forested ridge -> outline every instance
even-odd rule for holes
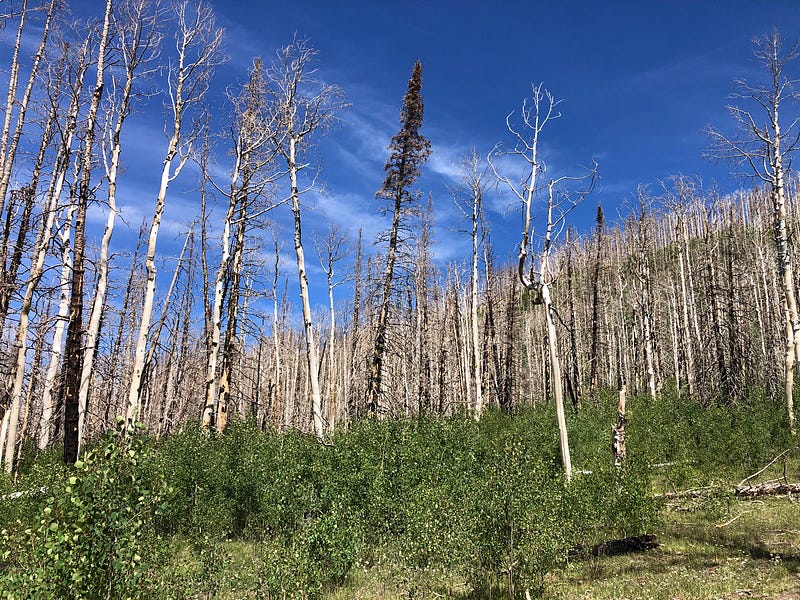
[[[609,537],[640,534],[657,521],[649,481],[660,479],[652,464],[700,464],[732,476],[725,466],[687,447],[707,439],[736,454],[716,430],[738,422],[754,440],[736,459],[737,475],[747,475],[796,440],[793,378],[800,353],[796,235],[800,226],[797,176],[790,163],[797,137],[793,54],[773,31],[754,46],[765,85],[739,81],[730,111],[739,133],[709,127],[709,158],[729,161],[750,178],[734,193],[724,193],[690,175],[673,174],[622,195],[617,206],[600,205],[592,196],[603,163],[556,175],[547,172],[539,146],[562,107],[541,83],[498,130],[505,143],[464,156],[449,197],[433,197],[418,181],[435,146],[425,138],[423,63],[413,65],[395,136],[388,143],[385,178],[371,201],[387,229],[374,241],[333,227],[315,236],[302,229],[316,181],[315,142],[334,129],[348,102],[337,85],[318,79],[316,50],[301,36],[258,59],[225,98],[232,119],[218,132],[205,100],[224,57],[224,34],[206,3],[106,0],[104,13],[87,22],[72,18],[64,1],[10,2],[2,16],[10,56],[0,144],[0,378],[0,452],[8,478],[6,504],[20,485],[34,496],[55,453],[76,471],[61,471],[69,494],[89,494],[95,484],[150,517],[126,533],[133,549],[141,536],[186,535],[197,563],[209,569],[218,546],[199,533],[273,541],[261,564],[269,597],[314,595],[347,578],[354,565],[375,565],[384,543],[423,569],[481,564],[465,576],[474,590],[502,588],[513,598],[542,588],[545,574],[562,563],[568,550]],[[135,247],[119,247],[117,193],[126,176],[125,132],[136,129],[137,102],[157,93],[166,101],[166,124],[152,144],[164,168],[154,175]],[[434,260],[433,205],[452,202],[463,214],[472,254],[448,263]],[[164,263],[162,219],[175,179],[195,177],[194,206],[175,259]],[[522,208],[520,239],[498,239],[484,213],[484,199],[500,189]],[[44,508],[65,521],[88,518],[49,491],[13,505],[17,526],[4,521],[6,542],[30,514]],[[475,480],[426,480],[437,459],[425,447],[439,443],[449,471],[465,468]],[[288,483],[283,476],[309,482],[281,519],[282,500],[257,495]],[[114,571],[118,577],[141,582],[153,564],[130,555],[131,571]],[[301,473],[265,472],[257,457],[278,464],[287,451]],[[129,474],[134,494],[107,480],[102,464]],[[578,204],[597,206],[594,224],[574,223],[571,212]],[[497,540],[473,527],[445,540],[472,511]],[[337,468],[377,473],[375,480],[331,480]],[[509,527],[524,522],[522,537],[500,551]],[[575,511],[548,517],[543,508],[573,502]],[[275,227],[274,211],[290,212],[292,229]],[[666,419],[673,410],[676,424],[642,425],[641,418]],[[421,518],[427,501],[443,503],[440,512]],[[384,474],[385,460],[395,461],[397,481]],[[510,520],[488,524],[500,505]],[[503,498],[497,506],[482,505],[481,495]],[[21,557],[6,551],[4,564],[21,564]],[[220,482],[226,469],[242,480]],[[289,278],[298,282],[299,298],[290,293]],[[667,430],[682,441],[655,439]],[[525,434],[522,423],[545,431]],[[194,452],[217,467],[198,464]],[[518,254],[514,264],[496,257]]]

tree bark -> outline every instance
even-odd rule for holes
[[[91,180],[92,158],[96,128],[97,114],[104,89],[104,76],[106,53],[109,42],[109,34],[113,0],[107,0],[96,66],[97,77],[88,112],[78,193],[73,250],[73,264],[70,297],[69,318],[65,348],[64,383],[63,399],[64,409],[64,462],[71,465],[77,460],[79,448],[79,392],[84,349],[83,342],[84,262],[86,216],[91,192]]]

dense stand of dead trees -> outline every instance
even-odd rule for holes
[[[520,145],[490,167],[476,151],[462,162],[462,181],[451,193],[462,213],[471,255],[445,266],[432,261],[434,197],[425,204],[414,186],[431,148],[422,133],[421,64],[414,66],[380,192],[393,218],[377,256],[336,228],[315,241],[328,296],[311,300],[302,195],[314,187],[310,141],[330,125],[344,105],[340,89],[314,79],[314,50],[302,39],[294,39],[270,60],[255,60],[246,84],[230,93],[229,178],[215,176],[210,118],[203,115],[202,98],[222,57],[222,34],[208,5],[185,1],[162,7],[157,0],[107,0],[97,21],[70,22],[61,2],[26,0],[7,16],[5,34],[14,36],[0,144],[0,322],[2,329],[0,457],[11,472],[25,439],[44,447],[62,440],[67,461],[75,461],[82,441],[122,419],[126,428],[138,420],[160,437],[197,420],[207,429],[224,430],[230,414],[255,419],[260,426],[313,432],[318,437],[367,415],[387,417],[464,412],[478,418],[489,405],[511,412],[520,404],[554,403],[557,408],[565,470],[569,473],[565,397],[575,411],[609,399],[600,392],[616,388],[618,461],[624,457],[625,395],[637,392],[655,398],[666,388],[696,403],[733,403],[760,389],[786,404],[793,429],[792,385],[798,357],[797,250],[790,237],[800,226],[797,177],[785,168],[796,138],[780,128],[779,107],[792,99],[783,76],[789,62],[774,35],[757,47],[772,81],[765,89],[742,85],[743,96],[767,110],[770,125],[762,129],[744,108],[731,109],[746,135],[745,141],[714,132],[717,154],[751,165],[764,186],[721,197],[691,177],[667,178],[659,188],[640,188],[620,219],[609,221],[598,206],[596,227],[582,235],[567,229],[567,215],[589,190],[596,168],[576,177],[545,177],[537,139],[558,104],[540,85],[509,132]],[[169,113],[161,176],[153,179],[152,214],[143,222],[134,252],[121,252],[112,239],[125,151],[123,130],[136,120],[136,102],[149,97],[160,76]],[[185,229],[180,256],[167,262],[157,243],[169,185],[191,160],[201,173],[195,223]],[[498,177],[522,204],[524,229],[516,266],[493,259],[511,247],[493,248],[483,200]],[[280,251],[292,237],[301,309],[293,302]],[[273,210],[291,211],[293,232],[276,232],[274,244],[263,243]],[[528,173],[521,184],[502,175],[507,158],[522,160]],[[29,30],[39,34],[31,60],[25,60],[21,42]],[[102,233],[87,228],[90,207],[107,216]],[[225,215],[209,229],[215,195]],[[545,225],[534,233],[531,213],[546,213]],[[334,290],[345,281],[353,292],[344,302]]]

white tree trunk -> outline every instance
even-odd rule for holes
[[[331,262],[327,276],[330,318],[329,353],[329,379],[328,383],[329,389],[329,404],[328,409],[329,419],[328,426],[330,431],[334,430],[336,418],[336,372],[335,368],[336,364],[335,355],[335,329],[336,325],[333,289],[334,287],[332,279],[333,275],[333,266]]]
[[[76,206],[73,202],[65,211],[63,228],[59,236],[62,252],[61,261],[62,265],[59,283],[59,304],[53,336],[49,362],[42,393],[43,401],[43,408],[40,420],[38,448],[43,449],[49,444],[51,423],[56,402],[55,395],[56,382],[63,352],[63,344],[69,310],[69,298],[72,263],[72,256],[70,242],[71,230]],[[54,192],[54,199],[59,196]],[[61,179],[63,184],[63,173]]]
[[[316,346],[314,340],[313,324],[309,298],[308,281],[302,243],[299,190],[297,177],[299,168],[296,163],[296,142],[293,137],[289,142],[289,170],[291,185],[292,210],[294,217],[294,239],[302,308],[309,382],[311,390],[311,408],[314,433],[317,438],[321,439],[324,435],[324,425],[321,412],[321,395],[319,381],[319,364]]]
[[[54,193],[50,198],[45,210],[46,219],[39,231],[35,251],[32,260],[29,278],[20,312],[20,318],[14,347],[16,351],[15,364],[12,371],[14,375],[11,387],[10,404],[8,423],[0,440],[5,440],[5,469],[7,473],[11,473],[13,466],[15,447],[25,371],[27,343],[27,337],[31,310],[34,294],[42,277],[47,251],[52,235],[56,212],[56,201],[57,197]]]
[[[231,224],[235,210],[234,194],[232,192],[224,223],[222,235],[222,254],[214,285],[214,296],[211,313],[211,327],[210,344],[206,368],[206,389],[205,402],[202,420],[202,427],[205,431],[210,429],[216,410],[219,388],[217,372],[221,339],[221,319],[223,299],[224,281],[230,257],[230,234]],[[237,167],[234,173],[239,172]]]
[[[473,202],[472,229],[472,264],[470,286],[470,319],[472,342],[474,378],[475,390],[474,415],[476,419],[480,419],[483,411],[483,398],[482,394],[483,376],[482,354],[480,345],[479,332],[478,307],[478,215],[479,206],[476,198]]]
[[[565,415],[563,396],[563,387],[558,349],[557,337],[549,288],[548,283],[543,283],[541,289],[542,301],[544,306],[546,318],[549,359],[551,370],[551,380],[556,408],[562,462],[567,480],[570,481],[572,477],[572,469]]]
[[[126,429],[129,429],[140,416],[142,387],[149,330],[151,324],[156,284],[156,278],[155,255],[157,238],[164,207],[167,190],[170,179],[171,164],[177,147],[179,134],[177,129],[170,142],[169,150],[165,159],[161,177],[161,181],[154,214],[149,234],[146,261],[147,278],[139,331],[135,348],[133,371],[129,392],[126,416]]]

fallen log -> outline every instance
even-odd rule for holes
[[[761,484],[742,486],[737,486],[734,491],[734,495],[739,498],[755,498],[760,496],[779,495],[800,494],[800,483],[769,482]]]
[[[0,501],[13,500],[32,495],[43,494],[47,492],[47,487],[41,487],[28,490],[19,491],[0,496]]]
[[[707,493],[716,488],[713,486],[706,486],[704,487],[680,491],[666,492],[653,495],[653,500],[664,500],[687,499],[694,499],[703,497],[707,495]]]
[[[590,556],[594,557],[603,556],[610,556],[647,551],[647,550],[658,548],[660,544],[657,540],[656,536],[652,534],[645,534],[619,539],[610,540],[590,547],[579,545],[569,550],[567,558],[574,559],[585,558]]]

